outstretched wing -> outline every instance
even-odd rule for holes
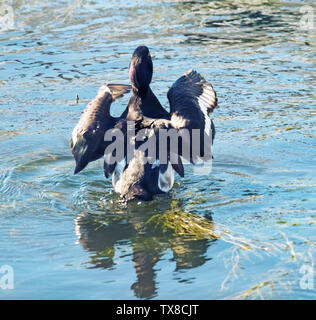
[[[100,87],[96,96],[93,100],[89,102],[82,114],[80,119],[73,131],[70,143],[71,150],[76,162],[76,166],[74,172],[75,174],[84,169],[89,162],[99,159],[103,156],[106,145],[104,139],[104,135],[107,130],[114,127],[117,120],[110,115],[110,107],[113,101],[120,97],[132,88],[128,85],[112,84],[110,85],[103,85]]]
[[[212,142],[215,137],[215,127],[208,115],[218,106],[216,93],[211,84],[206,81],[200,74],[193,70],[190,70],[176,81],[169,90],[167,95],[170,105],[170,112],[171,118],[170,122],[172,127],[178,130],[186,129],[189,132],[190,140],[185,136],[183,138],[184,140],[182,145],[190,146],[190,155],[189,155],[183,151],[181,145],[179,151],[181,156],[194,163],[199,157],[198,151],[203,158],[207,160],[210,155],[211,157],[211,146]],[[199,150],[196,148],[199,143]]]
[[[144,116],[140,122],[136,131],[145,128],[153,133],[149,135],[156,137],[155,142],[155,166],[159,166],[159,173],[163,175],[170,164],[179,175],[183,177],[184,173],[181,157],[193,163],[197,163],[200,159],[205,160],[210,160],[212,156],[211,151],[212,142],[215,136],[215,127],[208,115],[217,107],[217,96],[211,84],[207,82],[200,74],[195,71],[189,71],[177,80],[168,91],[168,98],[170,105],[170,119],[156,119]]]

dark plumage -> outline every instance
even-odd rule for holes
[[[124,85],[116,85],[104,85],[99,88],[97,95],[87,106],[83,112],[79,121],[75,128],[74,128],[70,142],[71,151],[76,161],[76,166],[74,172],[75,174],[84,169],[89,162],[99,159],[104,155],[104,151],[107,144],[105,143],[104,138],[105,131],[113,127],[118,120],[110,115],[110,107],[112,102],[130,90],[132,86]]]
[[[71,143],[71,149],[76,161],[75,173],[79,172],[90,162],[100,158],[104,155],[104,172],[106,177],[112,176],[112,181],[115,191],[123,196],[126,200],[137,198],[149,201],[156,194],[168,192],[172,187],[174,180],[174,170],[183,178],[184,173],[182,157],[194,164],[200,158],[207,160],[211,158],[211,144],[215,137],[215,126],[208,116],[217,106],[217,97],[213,88],[198,72],[190,70],[176,81],[169,90],[167,95],[170,105],[170,113],[164,109],[150,88],[150,84],[152,79],[153,67],[151,56],[147,47],[141,46],[134,51],[129,68],[129,77],[131,86],[123,85],[102,85],[96,97],[88,104],[72,134]],[[124,145],[124,151],[121,158],[117,159],[115,154],[108,147],[112,141],[104,141],[104,134],[109,129],[120,130]],[[116,118],[110,116],[110,106],[113,101],[130,90],[132,88],[132,94],[127,107],[120,117]],[[171,130],[182,135],[177,144],[176,152],[170,138],[167,145],[161,147],[160,129]],[[131,155],[127,154],[129,134],[128,127],[129,123],[133,123],[135,127],[135,149]],[[148,162],[149,151],[145,148],[145,143],[153,136],[156,152]],[[196,154],[193,139],[194,133],[198,132],[200,139],[200,153]],[[161,151],[165,152],[168,162],[163,162],[159,157]],[[146,132],[146,138],[142,141],[137,139],[138,134]],[[182,148],[188,145],[190,146],[188,150]]]

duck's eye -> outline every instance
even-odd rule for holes
[[[149,57],[151,57],[150,51],[148,54]]]

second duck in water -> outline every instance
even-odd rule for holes
[[[104,173],[106,177],[112,176],[113,189],[127,200],[136,198],[144,200],[151,200],[155,194],[166,193],[173,187],[175,171],[183,178],[184,174],[182,159],[195,163],[199,160],[209,160],[211,156],[211,146],[215,136],[215,127],[209,115],[217,106],[217,97],[212,85],[206,81],[200,74],[192,70],[188,71],[173,84],[167,94],[170,106],[170,113],[164,109],[150,87],[153,71],[153,66],[149,49],[145,46],[140,46],[134,51],[129,68],[129,78],[131,85],[120,85],[114,84],[101,86],[96,96],[87,106],[73,131],[70,143],[71,149],[76,162],[75,173],[79,172],[85,168],[88,163],[104,156]],[[127,107],[120,117],[115,118],[110,115],[110,107],[112,102],[131,90],[132,94]]]

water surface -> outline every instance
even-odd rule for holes
[[[133,299],[137,298],[182,299],[315,299],[315,290],[302,289],[302,266],[314,267],[316,238],[315,233],[315,157],[316,151],[315,128],[316,40],[315,29],[301,29],[301,8],[306,1],[227,1],[21,1],[13,1],[14,27],[0,33],[0,265],[11,265],[14,271],[14,290],[0,290],[0,299]],[[191,166],[186,166],[184,179],[177,177],[174,189],[167,196],[158,196],[153,202],[124,204],[112,190],[111,181],[104,178],[101,160],[91,164],[81,174],[73,175],[74,163],[69,146],[71,132],[87,102],[94,97],[99,86],[104,82],[128,83],[128,67],[132,52],[139,44],[146,44],[151,49],[154,65],[153,90],[164,105],[168,107],[166,92],[173,82],[191,67],[197,70],[215,86],[220,106],[212,115],[217,131],[213,150],[214,156],[212,173],[198,176]],[[126,107],[128,96],[113,104],[112,113],[117,116]],[[77,92],[80,99],[77,105],[75,99]]]

